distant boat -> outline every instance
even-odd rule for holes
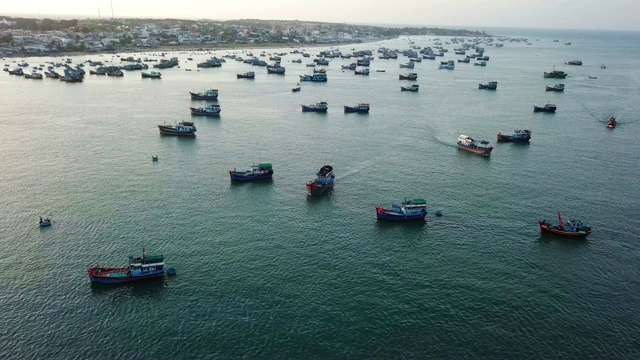
[[[344,108],[344,112],[347,113],[368,113],[370,109],[370,104],[368,103],[361,103],[355,106],[349,106],[345,105]]]
[[[319,102],[314,105],[301,105],[302,107],[302,111],[305,112],[327,112],[328,108],[328,104],[326,101],[322,101],[320,102]]]
[[[40,217],[39,222],[39,227],[48,227],[52,225],[51,219],[49,217],[45,218]]]
[[[479,89],[482,89],[495,90],[497,89],[497,85],[498,83],[494,81],[492,81],[485,84],[480,83],[478,86]]]
[[[320,82],[326,82],[327,80],[327,75],[323,73],[315,73],[312,75],[299,75],[300,81]]]
[[[552,91],[559,92],[563,92],[565,88],[565,85],[561,83],[551,87],[550,86],[546,86],[546,91]]]
[[[321,195],[325,193],[328,189],[332,188],[334,181],[335,177],[334,172],[332,166],[325,165],[316,173],[317,177],[314,181],[309,181],[306,183],[307,193],[309,195]]]
[[[213,104],[203,108],[198,108],[190,107],[191,115],[204,116],[219,116],[221,112],[221,110],[220,105],[215,105]]]
[[[515,130],[513,135],[505,135],[501,133],[498,133],[497,137],[497,141],[500,142],[510,142],[527,143],[530,141],[531,135],[531,131],[529,130]]]
[[[292,88],[292,92],[298,92],[302,89],[301,88],[300,86],[295,86],[297,87]]]
[[[611,116],[609,120],[607,121],[606,126],[608,128],[615,128],[617,126],[617,122],[614,116]]]
[[[534,112],[538,112],[555,113],[557,108],[556,105],[552,104],[545,104],[545,105],[541,107],[539,106],[535,106],[534,104]]]
[[[384,208],[381,206],[376,206],[376,220],[397,221],[417,221],[424,220],[427,214],[427,209],[426,200],[419,198],[411,200],[405,200],[399,204],[392,204],[390,208]]]
[[[420,85],[414,84],[410,86],[401,86],[401,91],[403,91],[418,92],[419,90],[419,86]]]
[[[33,72],[32,73],[28,73],[24,74],[24,78],[29,79],[43,79],[43,75],[41,73]]]
[[[474,62],[474,66],[486,66],[487,62],[486,64],[486,61],[481,61],[479,62]]]
[[[561,236],[577,238],[584,238],[591,234],[592,232],[591,228],[587,225],[578,220],[572,220],[565,222],[563,222],[560,212],[558,210],[558,225],[552,225],[545,220],[538,221],[541,233],[547,233]]]
[[[566,65],[578,65],[578,66],[583,64],[582,61],[578,60],[573,60],[565,62]]]
[[[376,72],[384,72],[387,70],[376,70]]]
[[[558,78],[562,79],[566,78],[568,74],[563,71],[558,70],[554,70],[551,72],[544,72],[543,76],[545,77],[543,78]]]
[[[368,75],[370,74],[370,70],[367,68],[359,70],[355,70],[354,74],[357,75]]]
[[[592,76],[588,75],[588,78],[591,79],[597,79],[597,77],[596,76]]]
[[[165,273],[165,264],[163,255],[154,256],[146,255],[143,250],[143,256],[135,258],[131,256],[128,257],[128,266],[120,268],[106,268],[97,266],[89,268],[87,272],[92,283],[111,284],[145,280],[155,278],[162,278]]]
[[[604,64],[599,67],[602,69],[606,69],[607,68],[606,65],[604,65]]]
[[[143,78],[155,78],[160,79],[162,74],[160,72],[156,71],[149,71],[147,72],[141,72],[142,79]]]
[[[253,165],[246,171],[238,171],[234,170],[229,172],[230,177],[232,181],[248,181],[262,179],[272,178],[273,172],[271,163],[261,163],[257,165]]]
[[[161,135],[165,135],[186,136],[193,137],[195,136],[196,128],[193,122],[181,122],[176,125],[158,125]]]
[[[190,92],[191,99],[194,100],[217,100],[219,94],[218,90],[214,89],[210,89],[200,93],[196,93]]]
[[[107,76],[118,77],[123,77],[124,75],[125,74],[121,71],[122,70],[116,69],[112,70],[107,72]]]
[[[241,74],[237,74],[237,78],[240,79],[255,79],[255,72],[252,71]]]
[[[492,151],[493,147],[489,146],[489,142],[484,140],[479,142],[469,136],[465,135],[459,135],[457,144],[458,148],[467,151],[477,154],[486,156],[490,156]]]
[[[417,80],[418,76],[418,74],[416,73],[411,73],[407,74],[400,74],[399,76],[399,80]]]

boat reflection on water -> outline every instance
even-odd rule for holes
[[[90,283],[92,295],[115,295],[121,297],[156,297],[164,291],[168,287],[170,282],[166,276],[161,278],[148,279],[142,282],[134,282],[115,284]]]

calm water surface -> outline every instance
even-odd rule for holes
[[[399,65],[408,59],[373,61],[369,78],[339,68],[355,60],[332,60],[327,83],[302,83],[302,92],[291,93],[300,74],[311,72],[304,64],[289,63],[299,55],[285,55],[286,76],[268,75],[266,70],[229,60],[222,68],[196,70],[195,64],[211,55],[180,53],[181,68],[162,70],[162,80],[141,79],[138,72],[127,72],[123,78],[87,76],[81,85],[52,80],[33,81],[0,74],[0,266],[0,325],[0,358],[104,359],[301,358],[640,359],[640,259],[637,236],[640,190],[638,163],[640,36],[636,33],[525,33],[533,45],[507,42],[503,48],[487,47],[488,67],[458,64],[454,71],[437,70],[437,62],[426,60],[416,65],[420,93],[400,92]],[[86,273],[87,265],[121,265],[127,255],[138,255],[143,247],[163,255],[179,275],[164,281],[112,287],[91,286]],[[188,91],[220,89],[221,118],[196,118],[197,139],[160,137],[156,125],[190,119],[188,107],[206,103],[189,100]],[[431,210],[424,225],[376,223],[374,206],[398,201],[406,197],[426,197]],[[459,134],[494,140],[497,133],[528,127],[533,133],[531,145],[497,144],[490,159],[458,151],[454,143]],[[557,210],[590,224],[595,230],[586,242],[540,236],[536,221],[554,218]],[[231,185],[227,171],[264,161],[274,163],[274,181]],[[324,163],[334,166],[337,176],[335,189],[327,197],[307,198],[304,185]],[[569,73],[564,94],[544,92],[544,86],[560,82],[541,77],[555,66]],[[344,47],[340,49],[410,48],[408,38]],[[341,106],[371,102],[370,115],[344,114]],[[328,114],[302,113],[299,106],[327,100]],[[531,107],[551,102],[558,106],[557,114],[534,114]],[[39,230],[37,216],[52,214],[53,227]],[[498,81],[497,92],[477,90],[478,82]],[[433,46],[434,37],[413,37],[416,46]],[[612,131],[603,125],[611,114],[617,116],[620,126]],[[254,70],[255,81],[237,79],[234,74]],[[111,59],[111,55],[74,58],[74,62]],[[444,60],[458,58],[451,44]],[[577,58],[584,66],[562,65]],[[444,217],[431,216],[434,209],[442,209]],[[26,59],[36,65],[52,59]]]

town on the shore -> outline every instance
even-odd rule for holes
[[[250,19],[225,21],[170,19],[72,19],[28,18],[0,16],[0,57],[21,56],[52,56],[80,52],[97,52],[146,51],[158,49],[169,50],[186,48],[209,50],[217,48],[320,45],[371,42],[389,39],[404,35],[465,36],[488,36],[484,32],[468,30],[419,27],[388,27],[289,20],[262,20]]]

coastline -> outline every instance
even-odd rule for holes
[[[151,48],[133,48],[110,51],[91,51],[61,52],[43,55],[25,54],[15,54],[3,56],[3,59],[16,58],[31,58],[54,57],[88,56],[92,55],[117,54],[134,54],[141,53],[150,54],[174,52],[206,52],[244,50],[253,51],[259,49],[298,49],[332,47],[358,45],[375,43],[381,41],[396,39],[399,37],[391,37],[383,39],[372,39],[367,41],[335,43],[279,43],[245,44],[239,43],[210,45],[204,46],[197,46],[193,44],[183,45],[160,46]]]

